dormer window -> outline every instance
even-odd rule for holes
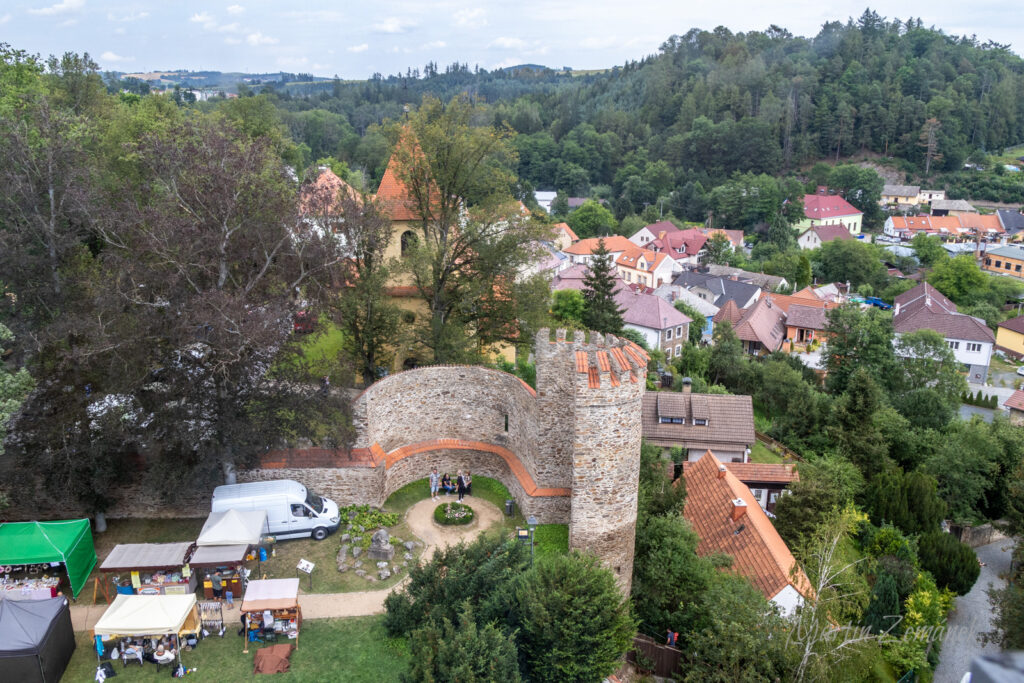
[[[709,420],[705,419],[699,418],[694,418],[693,422],[695,426],[707,426]]]
[[[674,417],[661,416],[658,421],[662,424],[685,424],[684,418]]]

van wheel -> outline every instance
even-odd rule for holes
[[[318,527],[312,532],[312,536],[315,540],[320,541],[324,540],[328,535],[328,530],[322,527]]]

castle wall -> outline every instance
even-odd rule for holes
[[[535,468],[537,475],[549,486],[566,488],[572,486],[571,469],[567,466],[571,459],[574,441],[572,426],[575,421],[575,375],[573,338],[567,344],[565,330],[558,331],[553,342],[546,330],[537,335],[534,349],[537,391],[536,403],[537,411]]]

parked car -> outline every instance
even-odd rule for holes
[[[865,297],[864,301],[868,304],[879,308],[882,310],[889,310],[893,307],[879,298],[871,296],[872,297]]]
[[[270,534],[281,539],[310,537],[321,541],[340,526],[339,506],[332,500],[317,495],[298,482],[291,480],[272,481],[256,482],[218,486],[214,491],[211,506],[213,512],[222,512],[230,509],[245,510],[265,510]]]
[[[1021,366],[1016,369],[1016,375],[1024,376],[1024,365]]]

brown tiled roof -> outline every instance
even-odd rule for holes
[[[816,233],[821,242],[825,243],[837,240],[850,240],[854,239],[847,228],[841,223],[839,224],[821,225],[810,228]]]
[[[786,318],[786,325],[806,329],[821,330],[825,329],[827,321],[825,308],[821,307],[817,307],[793,304],[789,308]]]
[[[728,322],[734,327],[742,318],[742,312],[733,300],[729,299],[719,310],[713,317],[713,323]]]
[[[959,313],[953,303],[929,284],[925,282],[896,297],[897,311],[893,318],[893,328],[896,333],[906,333],[924,329],[931,329],[948,338],[985,342],[994,342],[994,335],[984,322],[974,317]]]
[[[692,525],[699,538],[698,555],[722,553],[733,557],[732,570],[750,580],[768,599],[772,599],[787,586],[792,585],[802,596],[809,597],[813,595],[813,590],[805,574],[797,565],[794,557],[748,488],[727,467],[720,477],[720,463],[709,450],[699,461],[684,471],[687,494],[684,516]],[[742,500],[745,504],[744,512],[738,519],[732,520],[733,500]]]
[[[724,462],[725,467],[741,481],[745,484],[788,484],[794,481],[799,481],[800,477],[795,465],[791,464],[771,463],[749,463]],[[697,462],[683,461],[682,466],[684,474],[691,467],[695,466]]]
[[[901,310],[912,307],[920,306],[925,304],[927,299],[932,299],[939,305],[948,312],[957,312],[957,308],[955,304],[939,291],[926,282],[924,282],[896,296],[894,300],[894,304],[899,306]]]
[[[762,346],[770,351],[777,350],[781,345],[785,337],[785,313],[783,309],[773,304],[770,297],[766,297],[759,300],[751,307],[745,311],[743,317],[735,327],[737,337],[741,340],[751,342],[759,342]]]
[[[1022,334],[1024,334],[1024,316],[1016,316],[1018,317],[1011,318],[998,324],[998,327],[1003,328]]]
[[[1009,408],[1021,411],[1024,411],[1024,391],[1020,390],[1016,390],[1003,404]]]
[[[661,445],[678,445],[685,448],[706,449],[712,446],[724,450],[743,450],[756,441],[751,397],[744,395],[729,395],[662,392],[645,392],[642,401],[642,436],[654,443]],[[684,418],[685,424],[660,423],[660,417]],[[709,420],[707,425],[693,425],[693,418]]]

